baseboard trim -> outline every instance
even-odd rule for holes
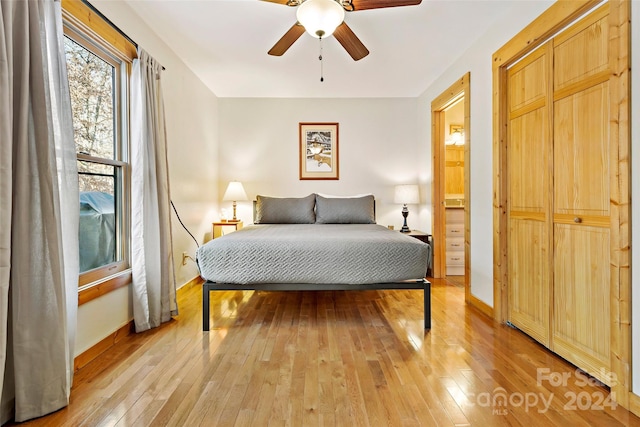
[[[640,417],[640,396],[637,395],[632,392],[629,392],[629,410],[635,415]]]
[[[187,282],[182,286],[176,290],[176,298],[178,299],[182,297],[184,293],[191,289],[192,287],[201,285],[204,283],[204,279],[202,279],[202,277],[198,275],[193,278]]]
[[[474,296],[475,295],[470,294],[467,303],[489,317],[494,318],[494,313],[493,308],[481,300]]]
[[[74,360],[74,371],[77,371],[92,361],[100,355],[120,341],[134,332],[135,328],[134,321],[132,320],[102,340],[79,355]]]

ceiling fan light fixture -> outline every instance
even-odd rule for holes
[[[324,38],[329,37],[344,20],[345,12],[344,8],[339,3],[334,0],[306,0],[297,8],[297,20],[305,29],[309,34],[317,38]]]

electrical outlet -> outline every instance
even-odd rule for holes
[[[185,266],[187,265],[187,260],[189,257],[188,253],[187,252],[183,252],[182,255],[182,265]]]

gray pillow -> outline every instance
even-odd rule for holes
[[[345,198],[325,198],[316,194],[316,223],[331,224],[375,224],[374,199],[374,195],[369,195],[361,197]]]
[[[310,224],[315,223],[315,215],[314,211],[315,199],[315,194],[311,194],[302,198],[281,198],[267,197],[258,195],[256,199],[256,211],[254,223],[259,224]]]

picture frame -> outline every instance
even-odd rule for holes
[[[335,122],[327,123],[315,123],[299,122],[299,180],[339,180],[339,124]]]
[[[450,129],[449,134],[452,135],[457,132],[458,133],[463,133],[464,131],[464,125],[460,124],[450,124]]]

